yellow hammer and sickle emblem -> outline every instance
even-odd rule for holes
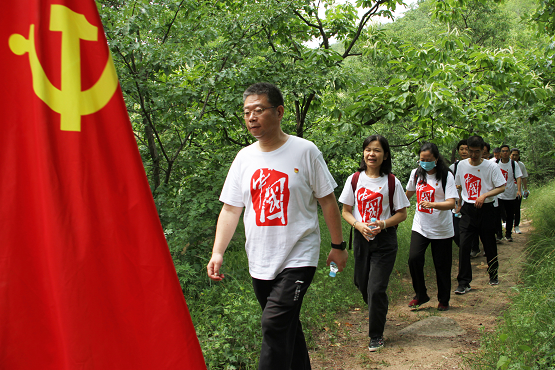
[[[53,110],[61,115],[61,131],[81,131],[81,116],[95,113],[104,107],[111,99],[118,85],[117,74],[110,54],[101,76],[94,86],[85,91],[81,91],[80,40],[97,41],[98,32],[97,27],[90,24],[86,19],[84,15],[76,13],[63,5],[51,5],[50,31],[62,32],[61,61],[61,90],[54,87],[48,78],[38,59],[35,46],[34,29],[34,24],[30,24],[29,39],[19,34],[12,34],[9,39],[9,46],[13,53],[20,55],[29,54],[29,59],[33,80],[33,87],[35,94]]]

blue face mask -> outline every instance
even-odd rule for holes
[[[434,161],[431,162],[419,161],[419,165],[426,171],[429,171],[436,167],[436,162]]]

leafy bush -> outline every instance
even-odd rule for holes
[[[486,336],[482,346],[483,350],[473,368],[482,369],[555,369],[555,292],[553,288],[555,283],[555,180],[544,187],[535,191],[527,201],[528,214],[533,220],[534,231],[527,249],[527,262],[522,276],[523,284],[516,287],[517,295],[514,296],[510,309],[504,314],[504,322],[500,325],[495,334]]]

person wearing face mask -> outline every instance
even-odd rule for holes
[[[454,235],[453,224],[450,210],[455,207],[455,200],[459,198],[453,175],[445,163],[436,144],[427,142],[422,145],[419,152],[419,168],[412,170],[406,189],[406,196],[410,199],[416,192],[417,198],[416,210],[413,222],[409,258],[409,267],[415,294],[413,300],[409,303],[409,307],[416,308],[430,300],[425,283],[424,270],[426,248],[431,245],[438,289],[438,310],[443,311],[448,310],[451,290],[451,275],[452,255],[451,240]]]

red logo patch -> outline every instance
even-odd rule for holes
[[[421,180],[416,188],[417,190],[417,199],[418,205],[417,210],[421,212],[432,214],[434,209],[422,209],[420,206],[420,202],[435,202],[435,188],[429,184],[424,184]]]
[[[370,218],[375,218],[379,220],[379,216],[381,215],[382,211],[383,196],[381,193],[373,192],[370,189],[360,188],[356,195],[358,208],[359,212],[362,217],[362,222],[370,222]]]
[[[287,225],[287,211],[290,193],[288,186],[288,175],[284,173],[271,169],[259,169],[253,175],[251,179],[251,195],[253,202],[253,206],[256,213],[256,222],[257,226],[283,226]]]
[[[470,200],[476,200],[480,194],[481,190],[481,179],[471,174],[465,174],[464,177],[465,181],[465,185],[469,199]]]

